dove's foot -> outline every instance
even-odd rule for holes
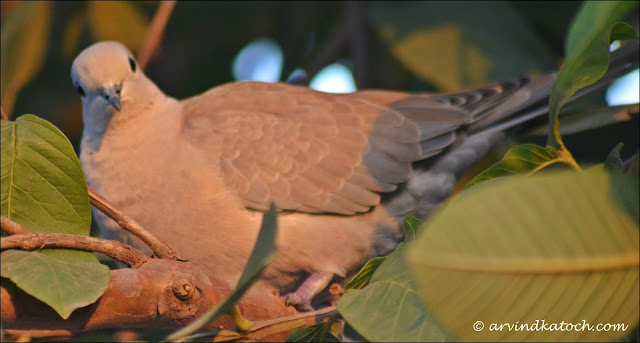
[[[314,310],[311,304],[312,299],[325,288],[328,286],[334,275],[333,273],[321,272],[311,274],[296,291],[286,297],[285,302],[286,306],[294,306],[298,311],[305,312],[312,311]]]

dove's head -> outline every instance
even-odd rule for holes
[[[147,78],[139,67],[131,52],[123,45],[117,42],[106,41],[94,44],[87,48],[78,55],[73,63],[71,75],[74,86],[81,97],[83,106],[83,117],[85,124],[85,133],[91,133],[95,135],[103,135],[113,118],[119,118],[125,120],[134,113],[139,113],[143,106],[153,103],[154,97],[162,94],[156,86]]]
[[[125,46],[117,42],[106,41],[94,44],[80,53],[73,63],[71,76],[74,86],[81,97],[84,105],[100,105],[104,107],[111,107],[117,111],[121,110],[123,94],[123,86],[141,76],[142,72],[140,71],[132,54]]]

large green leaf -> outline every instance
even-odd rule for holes
[[[27,1],[18,3],[11,11],[7,17],[2,19],[2,27],[0,41],[0,61],[1,67],[0,80],[1,103],[5,112],[10,116],[19,92],[26,84],[34,78],[43,65],[48,45],[51,17],[51,3],[46,1]]]
[[[637,6],[638,2],[614,1],[585,2],[571,26],[566,44],[566,54],[567,60],[565,65],[561,70],[553,87],[549,102],[550,129],[548,137],[548,145],[559,150],[561,140],[557,123],[557,116],[564,103],[578,90],[592,84],[598,80],[605,74],[608,67],[609,57],[608,47],[611,41],[617,39],[629,39],[635,37],[635,33],[628,25],[621,23],[614,24]]]
[[[516,74],[545,71],[555,68],[555,62],[549,48],[519,14],[509,2],[441,2],[373,2],[368,4],[370,16],[379,33],[389,46],[394,56],[413,72],[436,86],[443,91],[451,91],[484,83],[491,80],[512,78]]]
[[[49,122],[32,115],[23,115],[14,122],[2,121],[1,160],[1,214],[35,232],[64,233],[89,236],[91,216],[86,183],[79,162],[71,145],[65,136]],[[106,290],[110,274],[108,268],[100,264],[93,253],[61,249],[46,249],[39,252],[28,252],[6,251],[2,253],[2,276],[9,278],[21,289],[51,306],[64,318],[68,317],[74,309],[91,304]]]
[[[387,257],[375,272],[368,286],[363,289],[352,289],[340,298],[337,304],[337,309],[346,321],[361,335],[369,341],[394,341],[398,342],[419,341],[443,341],[447,338],[441,329],[426,310],[418,293],[410,272],[403,258],[405,244],[401,243],[395,251]]]
[[[442,211],[435,215],[423,232],[407,249],[407,259],[419,286],[418,291],[435,317],[447,331],[462,340],[483,341],[596,341],[613,340],[624,335],[625,331],[590,331],[508,330],[504,325],[502,331],[490,330],[500,324],[531,325],[544,320],[548,325],[564,323],[597,325],[602,324],[625,324],[628,332],[638,324],[639,278],[639,238],[638,224],[619,204],[623,202],[637,207],[637,184],[621,175],[609,175],[602,172],[580,173],[564,171],[522,178],[515,176],[486,182],[458,196]],[[484,322],[484,329],[476,332],[473,325],[478,321]]]
[[[521,174],[530,174],[540,170],[549,165],[556,163],[562,163],[566,160],[561,158],[554,149],[547,147],[543,147],[532,144],[526,144],[512,147],[501,160],[482,173],[478,175],[468,183],[465,187],[470,187],[484,181],[500,177]]]
[[[251,285],[258,279],[266,266],[275,255],[276,251],[275,237],[277,232],[276,213],[275,207],[272,203],[269,210],[264,214],[262,224],[254,248],[241,277],[236,289],[229,298],[222,302],[202,316],[181,329],[173,333],[166,338],[169,340],[176,340],[188,336],[218,317],[222,315],[230,313],[237,302]]]

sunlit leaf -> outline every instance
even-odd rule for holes
[[[68,139],[51,123],[32,115],[23,115],[14,122],[2,121],[1,160],[1,214],[35,232],[64,233],[89,236],[91,216],[86,184],[79,161]],[[68,317],[74,309],[93,303],[106,289],[109,278],[109,269],[97,262],[94,253],[62,249],[45,249],[38,252],[28,252],[6,251],[2,253],[2,276],[9,278],[21,289],[51,306],[64,318]],[[89,275],[92,281],[84,280]]]
[[[407,260],[417,280],[418,291],[438,322],[458,339],[477,341],[609,341],[623,336],[626,331],[566,330],[491,330],[492,324],[533,324],[543,319],[547,323],[597,324],[616,323],[627,325],[626,333],[638,324],[639,278],[639,238],[638,223],[613,199],[617,189],[622,202],[638,204],[638,187],[630,187],[634,180],[623,176],[604,173],[555,172],[535,175],[528,178],[512,177],[487,182],[461,194],[431,219],[424,231],[407,249]],[[484,322],[484,330],[474,330],[477,321]]]
[[[17,3],[7,17],[3,18],[0,41],[0,60],[1,68],[0,77],[1,101],[3,110],[9,115],[11,115],[17,97],[21,89],[33,79],[42,67],[46,54],[50,29],[52,3],[45,1],[25,1]]]

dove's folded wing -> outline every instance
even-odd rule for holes
[[[458,126],[472,123],[476,114],[490,106],[505,93],[520,86],[513,83],[497,84],[468,91],[434,96],[429,94],[411,95],[405,93],[385,91],[365,91],[349,94],[328,94],[293,85],[244,82],[219,86],[203,94],[184,100],[184,131],[190,142],[207,155],[213,167],[218,168],[228,186],[236,191],[247,207],[265,211],[272,200],[279,209],[315,213],[333,213],[350,215],[367,211],[381,202],[378,192],[392,191],[401,183],[406,181],[411,173],[411,163],[435,155],[454,142]]]

